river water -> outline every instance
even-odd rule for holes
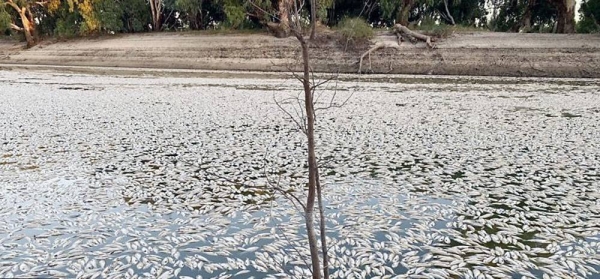
[[[0,71],[0,277],[161,278],[305,278],[309,273],[303,217],[298,205],[273,188],[277,187],[302,198],[306,180],[305,139],[290,116],[302,118],[301,87],[295,79],[214,77],[208,78],[147,75],[116,76],[47,72]],[[332,277],[337,278],[551,278],[597,278],[600,271],[600,80],[383,76],[345,76],[319,89],[317,107],[330,108],[317,111],[317,146],[325,197]]]

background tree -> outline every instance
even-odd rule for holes
[[[46,35],[53,35],[62,38],[68,38],[80,35],[81,24],[84,20],[79,12],[75,7],[75,3],[72,1],[51,1],[48,6],[47,13],[40,25],[40,31]]]
[[[152,23],[153,31],[161,31],[162,24],[163,8],[163,0],[148,0],[150,7],[152,19]]]
[[[486,26],[488,12],[485,6],[485,0],[442,0],[434,3],[432,13],[437,10],[440,14],[440,19],[445,23],[454,25],[456,24],[467,26],[476,26],[474,27]],[[454,19],[454,24],[452,22]]]
[[[580,9],[580,13],[581,17],[577,27],[577,32],[586,33],[600,32],[600,0],[588,0],[583,2]]]
[[[504,0],[495,2],[494,10],[498,11],[493,18],[491,22],[490,28],[495,31],[527,32],[536,30],[542,32],[573,33],[575,28],[575,20],[574,16],[575,0]]]
[[[47,7],[47,11],[40,24],[46,34],[51,33],[60,37],[84,36],[85,35],[112,32],[110,33],[122,32],[138,32],[146,30],[145,26],[151,21],[144,0],[81,0],[77,1],[67,0],[52,0]]]
[[[383,17],[388,19],[393,18],[395,19],[395,22],[406,26],[408,25],[412,9],[417,4],[417,0],[380,0],[380,5],[382,12]]]
[[[182,20],[183,20],[189,23],[190,29],[194,30],[198,30],[203,29],[203,6],[204,0],[176,0],[174,4],[175,8],[180,11]]]
[[[575,0],[549,0],[554,6],[557,12],[556,19],[556,32],[561,33],[575,33],[575,10],[576,4]]]
[[[120,3],[122,14],[121,13],[122,28],[122,32],[133,33],[138,32],[149,31],[148,25],[152,22],[152,18],[150,13],[147,8],[145,0],[121,0]]]
[[[10,28],[12,23],[12,19],[10,14],[6,11],[5,5],[0,5],[0,33],[4,33],[6,35],[10,34]]]
[[[32,0],[0,0],[0,5],[2,8],[0,11],[0,17],[2,20],[4,25],[8,25],[8,27],[16,31],[23,33],[27,43],[27,47],[33,47],[38,41],[38,35],[36,31],[36,27],[35,16],[33,12],[36,5],[43,5],[46,3]]]

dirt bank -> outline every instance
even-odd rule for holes
[[[211,35],[199,33],[157,33],[152,34],[126,35],[93,39],[82,39],[63,42],[45,43],[28,50],[21,49],[20,45],[10,41],[0,41],[0,64],[82,66],[217,70],[286,71],[297,68],[299,51],[298,44],[293,38],[279,39],[266,35]],[[476,32],[456,34],[436,44],[436,49],[430,50],[419,44],[403,43],[400,51],[391,49],[376,51],[371,58],[371,69],[373,73],[491,76],[579,77],[600,78],[600,35],[527,34]],[[316,71],[354,73],[358,72],[358,58],[363,50],[344,51],[334,43],[321,43],[313,46],[313,67]],[[395,37],[380,33],[372,42],[394,41]],[[367,60],[363,68],[370,66]]]

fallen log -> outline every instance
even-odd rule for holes
[[[369,60],[369,68],[370,70],[372,65],[371,62],[371,53],[377,50],[385,48],[393,48],[399,50],[400,50],[400,45],[388,44],[390,43],[379,42],[381,43],[378,43],[374,46],[361,55],[359,62],[359,67],[358,74],[362,73],[362,64],[365,57],[366,56],[368,56]]]
[[[394,32],[397,36],[405,36],[420,40],[425,42],[429,48],[433,48],[431,37],[411,30],[407,27],[400,24],[395,24],[393,28]]]
[[[371,69],[371,53],[377,50],[387,48],[393,48],[400,51],[401,37],[407,37],[423,41],[427,44],[428,48],[433,48],[431,37],[411,30],[404,26],[400,24],[396,24],[393,28],[393,32],[398,38],[397,44],[388,43],[380,42],[365,52],[360,56],[358,74],[362,73],[362,66],[364,58],[368,55],[369,63],[369,69]]]

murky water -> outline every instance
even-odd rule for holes
[[[299,84],[293,80],[114,77],[47,73],[0,72],[0,277],[27,276],[122,278],[193,278],[306,277],[308,251],[301,214],[292,202],[270,189],[275,185],[301,197],[306,178],[304,137],[275,103],[276,99],[292,115],[302,114],[298,104]],[[318,150],[324,183],[333,278],[369,278],[377,276],[443,278],[597,278],[600,270],[600,89],[598,80],[411,78],[356,80],[347,77],[321,91],[319,107],[350,99],[342,108],[318,111]]]

